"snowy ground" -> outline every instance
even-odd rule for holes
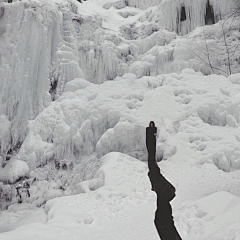
[[[40,208],[34,207],[28,204],[24,204],[18,205],[20,204],[15,204],[9,207],[7,211],[2,211],[0,214],[0,232],[3,232],[10,231],[22,225],[33,223],[33,222],[38,223],[45,223],[46,221],[46,215],[43,208]]]
[[[110,153],[101,159],[101,166],[94,179],[80,183],[85,192],[78,195],[56,198],[47,202],[45,210],[47,217],[46,223],[34,223],[22,226],[10,232],[0,234],[1,240],[28,239],[84,239],[88,240],[96,239],[109,240],[114,239],[123,240],[130,239],[132,240],[159,239],[156,232],[153,222],[156,200],[155,194],[150,189],[150,185],[147,175],[147,165],[140,161],[120,153]],[[240,218],[240,199],[226,191],[235,191],[239,185],[239,182],[234,175],[227,175],[212,165],[208,164],[204,166],[173,160],[164,161],[159,164],[164,175],[176,185],[177,189],[177,196],[172,203],[174,212],[176,226],[184,239],[193,240],[207,239],[218,240],[239,240],[240,228],[239,224]],[[22,220],[19,221],[24,224]]]

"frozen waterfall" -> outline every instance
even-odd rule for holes
[[[232,110],[236,105],[232,96],[233,89],[220,91],[224,95],[223,106],[209,105],[209,111],[204,111],[200,105],[191,105],[192,93],[187,90],[182,92],[172,88],[182,87],[183,82],[200,75],[199,82],[205,79],[202,75],[211,73],[208,66],[200,61],[189,48],[195,44],[201,45],[205,36],[210,50],[218,49],[219,56],[212,56],[211,61],[226,70],[226,52],[224,48],[221,20],[230,13],[237,3],[235,0],[196,0],[193,5],[192,0],[90,0],[81,2],[74,0],[17,0],[13,1],[0,1],[0,154],[0,189],[4,189],[7,199],[15,194],[15,185],[28,178],[37,189],[41,187],[56,189],[55,196],[75,193],[74,186],[80,181],[91,178],[97,170],[99,158],[111,151],[122,152],[142,160],[146,159],[144,132],[146,123],[153,119],[142,118],[146,113],[164,127],[158,140],[157,153],[158,160],[174,156],[177,151],[174,140],[167,140],[170,135],[176,133],[184,116],[168,114],[161,101],[166,101],[176,113],[195,111],[198,124],[215,124],[215,117],[222,120],[216,126],[229,126],[236,129],[239,125],[239,110]],[[226,25],[230,29],[226,39],[232,57],[231,62],[234,74],[239,72],[239,49],[235,44],[240,37],[238,17]],[[238,135],[234,140],[234,149],[227,154],[227,150],[209,157],[221,170],[230,171],[231,167],[238,168],[237,155],[232,153],[237,149]],[[51,197],[46,194],[45,198],[37,201],[37,197],[29,200],[39,205]],[[162,119],[159,108],[166,114],[166,120]],[[193,94],[205,94],[206,88]],[[189,74],[184,72],[184,68],[192,68]]]

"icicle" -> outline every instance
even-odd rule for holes
[[[136,0],[122,0],[125,1],[127,6],[139,8],[143,9],[147,9],[149,7],[154,6],[159,4],[164,0],[140,0],[142,1]]]
[[[199,26],[204,26],[206,21],[205,17],[207,9],[211,9],[212,14],[214,14],[214,20],[210,20],[214,23],[217,22],[225,16],[230,13],[232,8],[235,6],[236,2],[235,0],[195,0],[193,5],[192,0],[166,0],[161,2],[158,7],[159,13],[159,23],[165,22],[165,27],[172,31],[174,31],[181,35],[187,34]]]

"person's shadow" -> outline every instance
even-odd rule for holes
[[[181,240],[181,238],[174,224],[174,222],[172,214],[172,209],[170,203],[170,202],[175,196],[175,187],[161,174],[160,169],[157,164],[150,165],[148,176],[150,180],[152,187],[152,191],[155,191],[157,195],[157,209],[155,213],[155,218],[154,222],[159,235],[161,240]]]

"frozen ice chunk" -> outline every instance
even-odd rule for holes
[[[236,118],[235,118],[230,114],[229,113],[226,117],[226,122],[229,126],[236,127],[238,126],[238,124],[236,120]]]
[[[213,161],[217,167],[221,170],[228,172],[230,169],[230,164],[229,160],[226,157],[224,153],[217,153],[213,155]]]
[[[26,162],[20,160],[14,159],[10,159],[4,168],[0,168],[0,180],[4,182],[12,183],[16,181],[19,178],[24,176],[28,176],[30,170]]]
[[[69,91],[74,92],[79,89],[83,89],[90,85],[90,83],[84,79],[77,78],[71,81],[67,82],[64,88],[64,90],[65,92]]]

